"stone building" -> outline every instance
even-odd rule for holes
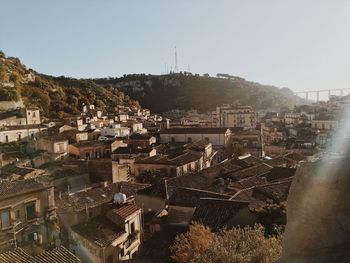
[[[29,179],[25,180],[7,181],[0,182],[0,217],[1,221],[0,242],[0,247],[4,249],[13,247],[14,243],[20,246],[28,244],[34,244],[38,246],[45,247],[59,242],[56,234],[55,223],[56,219],[54,193],[54,187],[50,184],[42,183],[34,179]]]

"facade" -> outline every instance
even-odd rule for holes
[[[217,107],[216,110],[216,115],[217,127],[231,127],[254,128],[256,127],[257,119],[257,115],[256,113],[251,106],[242,106],[226,105],[222,105],[224,106]]]
[[[6,181],[0,183],[0,216],[1,220],[0,243],[0,248],[9,249],[14,243],[15,238],[18,246],[30,244],[34,244],[38,246],[45,247],[54,243],[59,243],[58,236],[55,228],[56,216],[55,209],[54,190],[53,186],[38,182],[34,179],[26,179],[28,180]]]
[[[102,128],[101,131],[101,136],[99,139],[101,140],[111,138],[122,137],[126,137],[130,135],[130,129],[127,127],[121,127],[121,125],[119,124],[114,123],[112,124],[111,124],[107,127]]]
[[[26,115],[27,125],[37,124],[41,124],[40,113],[39,109],[37,108],[26,108]]]
[[[206,139],[214,146],[224,146],[228,144],[230,140],[231,134],[231,130],[227,128],[172,128],[166,129],[160,132],[160,143],[181,142],[193,142],[201,140]]]
[[[70,144],[68,148],[69,150],[69,154],[79,159],[97,159],[105,157],[109,157],[111,153],[111,148],[109,143],[107,143],[100,141],[80,141],[80,142],[72,144]]]
[[[67,154],[68,152],[68,140],[59,136],[53,136],[49,137],[42,137],[37,140],[37,147],[38,149],[47,151],[48,153],[55,154]]]
[[[47,127],[45,126],[33,124],[31,125],[10,126],[3,126],[0,130],[0,143],[4,143],[20,141],[33,139],[39,134],[43,131],[47,129]]]
[[[338,121],[336,120],[321,120],[315,119],[311,121],[311,125],[313,129],[322,130],[329,130],[331,131],[337,129],[338,125]]]
[[[126,183],[111,184],[105,183],[104,185],[68,195],[68,194],[63,195],[57,200],[59,217],[65,228],[67,236],[68,245],[71,251],[84,262],[99,263],[115,263],[130,259],[135,258],[141,242],[142,224],[141,209],[136,205],[132,196],[140,189],[149,185]],[[119,200],[120,202],[112,202],[112,200]],[[114,198],[117,193],[118,198]]]

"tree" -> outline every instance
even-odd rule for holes
[[[231,230],[222,230],[216,233],[209,233],[210,229],[204,227],[204,226],[195,224],[188,232],[177,237],[175,243],[171,248],[172,252],[176,254],[172,257],[176,262],[181,263],[187,262],[194,263],[246,263],[250,262],[259,263],[267,263],[274,262],[280,258],[282,249],[282,238],[281,234],[265,237],[265,229],[260,224],[253,227],[235,228]]]
[[[190,229],[187,233],[178,235],[175,240],[174,245],[170,249],[174,254],[172,257],[172,259],[179,263],[185,263],[190,262],[194,255],[199,255],[205,253],[213,239],[213,235],[211,232],[210,228],[200,224],[196,223],[192,225],[191,224]]]
[[[286,205],[284,202],[280,203],[275,203],[271,200],[267,200],[266,204],[264,206],[257,208],[253,209],[253,212],[256,213],[257,217],[257,222],[265,227],[265,234],[271,235],[276,234],[286,225]]]

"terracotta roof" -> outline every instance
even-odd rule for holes
[[[199,205],[201,197],[202,198],[211,198],[230,199],[231,197],[232,196],[217,193],[213,192],[196,189],[180,187],[175,190],[175,192],[170,196],[169,201],[169,205],[173,205],[189,207],[196,207]]]
[[[228,177],[237,181],[246,178],[256,176],[260,176],[268,173],[272,168],[273,167],[266,164],[262,163],[264,164],[261,164],[250,167],[240,170],[234,172],[230,172],[225,175],[224,177]]]
[[[172,128],[168,129],[165,129],[160,131],[160,134],[225,134],[227,130],[230,130],[227,128]]]
[[[294,176],[296,172],[296,168],[291,168],[277,167],[272,168],[269,173],[265,175],[266,178],[268,182],[274,181],[278,181],[278,180],[287,178],[292,177]]]
[[[126,182],[120,182],[118,183],[108,183],[107,187],[102,186],[91,188],[86,190],[71,194],[66,194],[62,195],[61,199],[57,198],[56,201],[56,205],[59,211],[79,211],[83,210],[87,207],[94,207],[105,204],[111,201],[114,195],[119,192],[123,193],[128,197],[135,195],[138,190],[145,188],[149,186],[148,184],[142,184]]]
[[[132,203],[118,204],[112,204],[108,206],[107,218],[114,222],[114,221],[115,216],[116,216],[124,220],[128,218],[131,215],[140,210],[140,209],[133,201]],[[115,222],[116,224],[118,221]]]
[[[35,256],[30,256],[27,252],[20,248],[0,254],[0,263],[6,263],[10,262],[15,263],[58,263],[56,262],[65,263],[80,263],[81,261],[73,254],[68,250],[62,246],[55,248],[51,250],[47,250],[40,254]]]
[[[49,187],[49,185],[43,185],[45,184],[39,182],[34,179],[25,179],[27,180],[6,181],[1,181],[0,184],[0,199],[4,199],[13,196],[19,195],[23,193],[45,189]]]
[[[253,197],[254,197],[261,200],[262,197],[264,201],[270,199],[277,203],[286,201],[288,196],[290,187],[292,182],[291,179],[289,180],[283,181],[270,184],[266,185],[258,186],[253,188]]]
[[[163,180],[153,185],[138,191],[138,194],[142,194],[161,198],[166,199],[172,195],[178,187],[184,187],[197,189],[221,193],[223,189],[223,185],[216,180],[223,175],[227,174],[228,172],[237,171],[247,166],[245,163],[240,162],[235,158],[233,158],[214,166],[204,169],[197,173],[189,174]]]
[[[201,223],[210,227],[215,230],[226,227],[231,227],[231,221],[234,216],[241,208],[248,207],[248,202],[231,200],[227,200],[210,198],[204,198],[200,200],[200,205],[196,209],[192,217],[192,221]]]
[[[109,246],[112,242],[126,232],[117,225],[105,217],[103,216],[98,216],[88,220],[90,221],[80,223],[76,225],[72,226],[72,230],[81,236],[100,247],[104,247]]]
[[[129,136],[129,140],[148,140],[153,137],[155,137],[149,134],[142,134],[136,133],[134,134],[133,134]]]

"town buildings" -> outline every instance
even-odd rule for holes
[[[142,244],[152,244],[154,237],[166,236],[169,229],[176,234],[186,230],[194,220],[209,226],[215,232],[225,226],[229,228],[259,223],[258,210],[270,203],[280,207],[286,201],[291,183],[298,166],[330,145],[340,125],[339,115],[344,104],[334,99],[329,104],[297,107],[293,110],[280,112],[257,112],[249,106],[231,105],[218,106],[216,111],[210,113],[176,111],[166,116],[153,114],[147,109],[119,106],[109,112],[97,108],[93,105],[85,105],[80,114],[41,123],[40,112],[32,108],[0,114],[1,165],[0,182],[0,216],[2,227],[0,235],[0,248],[35,261],[36,255],[28,255],[15,248],[15,244],[22,249],[29,244],[37,246],[46,251],[65,249],[71,251],[67,255],[85,262],[118,262],[144,256]],[[177,118],[168,119],[171,114]]]

